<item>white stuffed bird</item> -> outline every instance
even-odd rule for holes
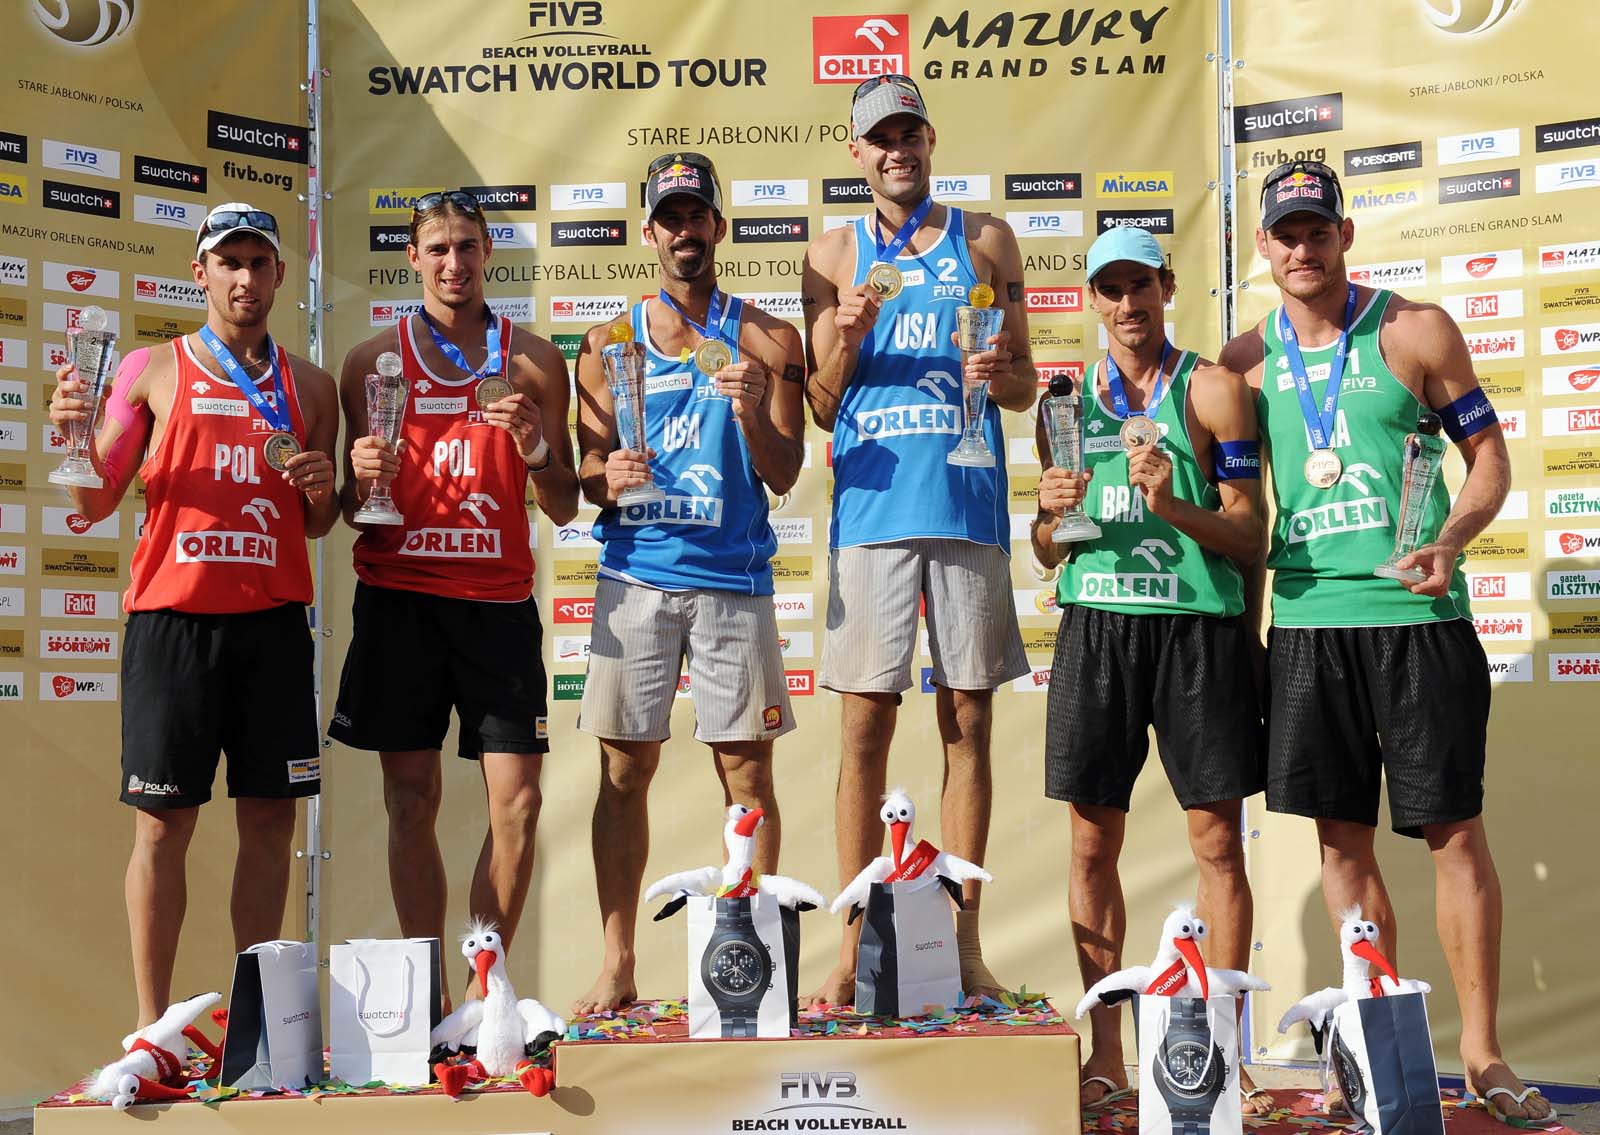
[[[171,1005],[156,1022],[122,1038],[123,1057],[105,1066],[98,1074],[88,1093],[90,1097],[110,1102],[114,1110],[123,1111],[134,1102],[165,1101],[187,1098],[190,1079],[184,1072],[184,1059],[188,1050],[187,1041],[192,1040],[216,1061],[221,1053],[192,1023],[197,1016],[221,1000],[220,992],[208,992]]]
[[[1098,1004],[1112,1005],[1135,995],[1208,998],[1213,992],[1236,996],[1248,991],[1270,990],[1269,984],[1242,971],[1206,966],[1198,944],[1208,931],[1205,922],[1196,916],[1191,906],[1180,905],[1164,921],[1158,951],[1150,965],[1129,967],[1106,976],[1092,986],[1077,1006],[1076,1015],[1079,1019]]]
[[[942,884],[957,904],[961,905],[961,883],[972,880],[992,883],[992,876],[978,865],[936,848],[926,840],[919,841],[907,852],[916,815],[915,805],[903,789],[895,788],[885,796],[879,816],[889,829],[892,855],[876,857],[846,886],[829,908],[835,915],[847,907],[851,908],[850,922],[854,921],[865,908],[874,884],[890,882],[911,882],[922,886]]]
[[[1375,948],[1380,932],[1376,924],[1363,919],[1359,905],[1340,911],[1340,936],[1343,977],[1341,986],[1324,988],[1307,996],[1290,1008],[1279,1022],[1278,1031],[1285,1034],[1296,1022],[1305,1021],[1319,1040],[1331,1012],[1344,1002],[1400,993],[1429,992],[1432,988],[1424,981],[1400,978],[1392,964]],[[1381,972],[1379,977],[1370,977],[1370,967],[1376,965]]]
[[[735,898],[747,898],[759,893],[773,896],[781,906],[806,911],[826,904],[825,897],[804,882],[780,875],[759,875],[753,872],[756,832],[764,823],[763,811],[735,804],[728,808],[723,834],[728,856],[722,867],[710,866],[667,875],[650,885],[643,894],[646,902],[664,895],[674,896],[654,917],[658,922],[684,907],[689,896]]]

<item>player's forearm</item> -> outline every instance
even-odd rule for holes
[[[1030,540],[1032,553],[1041,566],[1047,569],[1053,568],[1064,561],[1070,551],[1070,545],[1055,543],[1052,538],[1060,523],[1060,517],[1054,513],[1041,509],[1030,527]]]
[[[1216,511],[1199,507],[1187,501],[1173,499],[1158,515],[1207,550],[1228,557],[1242,566],[1252,563],[1260,557],[1263,534],[1262,522],[1254,513],[1246,509]]]
[[[809,376],[806,386],[806,399],[811,408],[814,420],[819,427],[829,431],[833,429],[844,391],[852,376],[859,357],[859,349],[850,346],[840,339],[833,346],[817,369]]]
[[[1486,446],[1477,453],[1460,492],[1439,535],[1433,542],[1463,549],[1494,521],[1506,499],[1511,481],[1509,462],[1503,445]]]
[[[1037,373],[1031,358],[1025,355],[1013,357],[1011,372],[1002,379],[996,379],[990,383],[990,399],[1003,408],[1016,412],[1023,412],[1031,409],[1038,392]]]
[[[319,538],[327,535],[341,515],[342,493],[329,492],[320,500],[314,500],[303,495],[304,519],[307,538]]]
[[[558,526],[567,524],[576,516],[578,509],[579,478],[573,469],[552,452],[548,456],[546,465],[541,468],[530,467],[529,474],[538,508]]]
[[[804,457],[803,440],[788,438],[768,422],[763,421],[747,438],[754,472],[773,493],[781,495],[791,490],[798,478]]]

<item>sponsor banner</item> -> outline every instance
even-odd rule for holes
[[[814,634],[809,631],[779,631],[779,643],[782,656],[786,658],[793,657],[809,658],[814,656]]]
[[[26,205],[28,201],[28,180],[24,175],[8,173],[0,173],[0,204],[6,204],[16,206]]]
[[[23,288],[28,287],[29,271],[29,263],[27,259],[10,255],[0,254],[0,286]]]
[[[1343,130],[1343,93],[1334,92],[1328,94],[1308,96],[1235,106],[1233,112],[1234,137],[1241,144],[1301,135]]]
[[[0,575],[20,575],[28,570],[28,549],[6,544],[0,544]]]
[[[38,697],[41,702],[96,701],[116,701],[118,676],[115,672],[99,673],[65,673],[43,669],[38,676]]]
[[[963,204],[973,202],[986,202],[991,198],[990,174],[963,174],[951,176],[934,176],[931,180],[931,194],[935,200],[944,203]]]
[[[121,192],[113,190],[43,179],[41,204],[44,208],[82,214],[116,220],[121,214]]]
[[[1540,289],[1540,308],[1547,313],[1581,313],[1595,314],[1600,307],[1600,286],[1583,284],[1570,286]]]
[[[1531,683],[1533,679],[1533,655],[1529,653],[1486,653],[1489,675],[1492,684],[1515,683]]]
[[[1600,351],[1600,323],[1575,323],[1560,326],[1540,328],[1540,343],[1542,354],[1565,354],[1581,352],[1587,353]]]
[[[21,504],[0,504],[0,532],[9,535],[19,535],[28,530],[28,506]]]
[[[27,423],[18,421],[0,420],[0,450],[17,451],[24,451],[27,447]]]
[[[582,221],[553,221],[550,225],[550,243],[552,247],[581,247],[602,246],[619,247],[627,244],[626,225],[621,221],[586,220]]]
[[[39,633],[39,658],[44,659],[102,659],[115,660],[118,656],[118,634],[114,631],[100,631],[86,632],[55,629],[41,629]]]
[[[0,160],[27,164],[29,158],[29,149],[27,136],[0,130]]]
[[[190,233],[196,232],[208,210],[203,203],[180,201],[141,194],[134,194],[133,219],[143,223],[185,230]]]
[[[1554,682],[1585,682],[1600,681],[1600,653],[1567,653],[1551,653],[1548,659],[1548,671],[1549,679]]]
[[[1515,278],[1523,275],[1523,257],[1521,249],[1504,249],[1493,251],[1468,253],[1441,257],[1441,282],[1445,284],[1469,283],[1478,281]]]
[[[598,563],[596,559],[578,560],[555,558],[549,561],[553,577],[553,582],[559,585],[593,585],[597,575]]]
[[[612,319],[621,314],[628,308],[628,298],[622,295],[595,296],[580,295],[576,296],[550,296],[550,318],[552,322],[574,322],[592,324]]]
[[[40,589],[40,616],[44,618],[71,618],[116,619],[121,617],[120,593],[116,591],[92,590],[71,590],[52,588]]]
[[[102,580],[115,583],[120,571],[120,559],[115,551],[96,552],[71,548],[54,548],[46,547],[40,551],[40,571],[43,576]]]
[[[1021,693],[1048,693],[1051,674],[1051,666],[1031,665],[1029,673],[1013,680],[1011,686],[1013,691]]]
[[[1022,618],[1047,616],[1053,618],[1059,618],[1060,612],[1054,589],[1018,589],[1013,591],[1014,607],[1017,615]]]
[[[1363,184],[1351,187],[1347,195],[1346,206],[1349,212],[1385,212],[1399,210],[1426,204],[1425,184],[1420,179],[1372,184]]]
[[[43,325],[46,330],[64,333],[78,330],[81,313],[90,304],[63,304],[46,302],[43,306]],[[121,334],[120,315],[116,309],[109,307],[102,307],[106,317],[107,329],[116,334]]]
[[[186,334],[196,331],[203,321],[196,319],[179,320],[171,317],[136,314],[134,320],[136,341],[150,343],[165,343]]]
[[[553,658],[556,664],[581,664],[587,661],[591,647],[591,636],[558,635],[554,637],[552,646]]]
[[[1528,641],[1534,638],[1532,613],[1527,611],[1497,612],[1475,612],[1473,616],[1474,626],[1478,639],[1488,641]]]
[[[138,274],[134,278],[134,299],[140,302],[197,309],[205,309],[206,301],[204,292],[192,279],[186,279]]]
[[[809,182],[805,179],[760,180],[736,179],[731,182],[730,199],[728,203],[735,207],[785,206],[809,206]]]
[[[26,592],[24,588],[18,587],[0,587],[0,617],[23,617],[26,613]]]
[[[1078,313],[1084,310],[1083,287],[1059,287],[1055,288],[1029,287],[1025,290],[1025,306],[1029,314],[1064,313]]]
[[[600,548],[600,542],[592,537],[592,522],[575,520],[568,524],[555,529],[554,545],[558,550],[572,548]]]
[[[1570,436],[1600,436],[1600,405],[1593,406],[1544,408],[1543,413],[1543,433],[1545,437]]]
[[[22,672],[0,672],[0,701],[19,701],[23,699],[24,678]]]
[[[207,192],[208,171],[205,167],[172,160],[136,154],[134,158],[133,180],[138,183],[202,194]]]
[[[461,186],[464,190],[478,200],[485,211],[496,212],[524,212],[537,210],[537,192],[534,184],[498,184],[494,185],[477,185]]]
[[[553,699],[559,701],[581,701],[587,675],[579,674],[560,674],[552,676]]]
[[[120,290],[120,273],[112,269],[96,268],[45,261],[42,265],[43,284],[46,290],[65,292],[78,295],[117,298]]]
[[[1520,408],[1503,408],[1498,413],[1503,434],[1507,440],[1518,440],[1526,437],[1527,419],[1526,411]]]
[[[582,623],[587,624],[593,621],[595,602],[593,595],[582,597],[557,597],[552,602],[552,616],[555,623],[561,624]]]
[[[1126,227],[1141,228],[1154,234],[1171,235],[1174,231],[1174,210],[1101,210],[1096,212],[1096,234],[1103,233],[1113,228]]]
[[[1545,575],[1546,591],[1545,598],[1550,601],[1600,598],[1600,570],[1579,569],[1575,570],[1548,570]]]
[[[1004,217],[1018,238],[1052,238],[1081,237],[1083,233],[1083,215],[1081,211],[1068,210],[1064,211],[1034,212],[1007,211]]]
[[[1520,153],[1520,132],[1516,127],[1472,134],[1449,135],[1438,138],[1436,145],[1438,165],[1448,165],[1494,159],[1517,157]]]
[[[1438,184],[1438,199],[1441,205],[1515,196],[1520,195],[1520,171],[1513,168],[1496,171],[1439,178]]]
[[[1543,454],[1544,473],[1554,476],[1578,475],[1585,476],[1600,474],[1600,448],[1585,447],[1570,449],[1546,449]]]
[[[1573,558],[1592,559],[1600,556],[1600,529],[1588,528],[1558,528],[1545,531],[1545,553],[1548,559],[1568,559]]]
[[[815,678],[813,670],[793,670],[785,669],[785,677],[788,693],[792,696],[810,696],[815,694]]]
[[[1577,517],[1600,516],[1600,488],[1579,488],[1575,489],[1550,489],[1545,492],[1545,516],[1554,519]]]
[[[859,16],[814,16],[811,21],[812,83],[857,83],[874,75],[911,74],[912,42],[908,16],[902,13]]]
[[[1550,613],[1548,621],[1549,629],[1548,637],[1552,640],[1593,639],[1600,638],[1600,611],[1586,611],[1576,612],[1559,611]]]
[[[560,211],[603,209],[623,209],[627,207],[626,182],[608,182],[585,184],[557,184],[550,187],[549,209]]]
[[[742,294],[743,300],[750,305],[774,317],[790,320],[800,320],[804,316],[800,292],[753,292]]]
[[[1173,197],[1175,176],[1172,170],[1124,171],[1097,172],[1095,183],[1097,197],[1106,198],[1139,197]]]
[[[808,581],[812,579],[813,556],[804,556],[786,555],[774,557],[770,562],[775,581]]]
[[[235,115],[217,110],[208,110],[206,143],[209,148],[305,165],[309,158],[308,129],[302,126]]]
[[[1600,117],[1592,117],[1550,124],[1542,124],[1534,126],[1535,150],[1540,152],[1596,146],[1600,146]]]
[[[1513,359],[1523,357],[1524,351],[1523,331],[1515,330],[1480,332],[1465,332],[1464,336],[1469,352],[1474,360],[1485,359]]]
[[[1521,290],[1504,291],[1444,296],[1441,301],[1447,312],[1459,322],[1511,318],[1520,318],[1523,314],[1523,294]]]
[[[1005,174],[1004,195],[1007,200],[1077,199],[1082,197],[1082,176],[1077,172],[1064,173]]]
[[[774,609],[776,618],[783,621],[810,620],[814,615],[814,600],[812,592],[778,592],[773,597]]]
[[[803,544],[808,545],[813,542],[813,523],[811,517],[771,517],[770,524],[778,544]]]
[[[1349,149],[1344,152],[1344,171],[1346,178],[1351,177],[1418,168],[1422,167],[1422,143],[1419,140],[1380,146]]]
[[[1539,270],[1541,274],[1557,274],[1600,269],[1600,240],[1577,243],[1541,246],[1540,251]]]
[[[82,143],[61,141],[46,138],[41,140],[40,161],[44,167],[74,174],[100,177],[114,181],[121,179],[121,155],[119,151],[94,147]]]
[[[1529,572],[1502,572],[1498,573],[1468,572],[1466,576],[1470,598],[1474,601],[1520,600],[1525,602],[1531,600],[1531,577]]]
[[[1376,288],[1396,289],[1426,286],[1427,282],[1426,261],[1421,259],[1406,260],[1356,265],[1348,268],[1348,277],[1352,282]]]
[[[46,535],[115,539],[120,537],[120,514],[115,512],[97,522],[92,522],[72,508],[46,507],[41,509],[41,532]]]
[[[731,238],[733,243],[804,242],[809,239],[809,221],[803,216],[752,218],[733,218],[731,225]]]
[[[1536,170],[1536,191],[1540,194],[1576,190],[1600,188],[1600,156],[1586,159],[1537,165]]]

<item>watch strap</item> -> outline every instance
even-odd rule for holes
[[[757,1036],[757,1021],[755,1017],[744,1012],[723,1010],[720,1014],[721,1036],[725,1038],[753,1038]]]

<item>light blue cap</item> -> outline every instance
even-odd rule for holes
[[[1134,227],[1113,227],[1102,233],[1092,244],[1087,254],[1086,279],[1090,282],[1106,266],[1117,261],[1128,261],[1155,268],[1165,267],[1166,260],[1156,239],[1145,229]]]

